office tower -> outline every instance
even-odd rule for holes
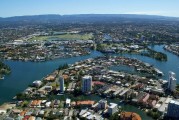
[[[62,77],[59,78],[60,84],[60,92],[64,92],[64,78]]]
[[[175,73],[170,71],[169,74],[168,87],[169,90],[171,91],[175,91],[176,83],[176,77]]]
[[[87,75],[83,77],[82,78],[82,92],[86,93],[91,91],[92,89],[92,76]]]

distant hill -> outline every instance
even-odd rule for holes
[[[100,21],[109,22],[115,22],[123,20],[140,20],[138,19],[145,20],[154,20],[171,21],[179,21],[179,18],[173,17],[158,16],[154,15],[144,15],[126,14],[85,14],[67,15],[63,15],[52,14],[48,15],[42,15],[24,16],[19,16],[3,18],[0,18],[0,22],[63,22],[61,23],[66,22],[102,22]]]

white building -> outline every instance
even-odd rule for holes
[[[51,104],[51,102],[46,102],[45,105],[48,109],[49,108]]]
[[[176,85],[176,77],[175,73],[170,71],[169,74],[168,87],[169,90],[171,91],[175,91]]]
[[[62,77],[59,78],[60,86],[60,92],[63,93],[64,91],[64,78]]]
[[[52,86],[44,86],[44,89],[47,91],[51,91],[52,90]]]
[[[82,78],[82,92],[86,93],[91,91],[92,89],[92,76],[87,76],[87,75],[83,77]]]
[[[178,115],[179,111],[179,101],[171,100],[168,105],[167,114],[167,116],[179,119],[179,113]]]
[[[109,105],[108,110],[109,115],[113,115],[114,113],[118,112],[118,105],[114,103],[110,103],[110,107]]]
[[[68,99],[67,97],[66,102],[66,107],[70,107],[71,105],[71,99]]]
[[[38,87],[40,87],[42,84],[43,83],[39,80],[37,80],[33,82],[33,86]]]

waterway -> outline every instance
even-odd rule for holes
[[[178,83],[179,85],[179,56],[177,56],[169,52],[164,50],[163,47],[165,45],[153,45],[155,46],[150,46],[150,48],[159,52],[163,52],[163,53],[167,54],[168,60],[166,62],[162,61],[159,61],[149,57],[143,56],[136,54],[122,54],[122,56],[133,58],[134,58],[138,59],[142,61],[150,64],[162,71],[164,73],[164,77],[163,75],[162,79],[167,80],[168,80],[168,72],[170,71],[174,71],[172,72],[176,73],[177,84]]]
[[[92,58],[103,55],[101,53],[96,51],[92,51],[90,55],[83,56],[79,57],[68,58],[64,59],[56,59],[51,61],[43,62],[30,62],[12,61],[5,61],[6,64],[10,66],[11,70],[11,74],[7,76],[2,80],[0,80],[0,104],[2,104],[4,102],[10,101],[17,93],[21,92],[25,89],[26,89],[28,85],[30,85],[33,81],[38,80],[39,80],[50,73],[57,69],[59,65],[62,65],[66,63],[71,64],[72,64],[80,60],[84,60],[90,58]]]
[[[5,61],[5,63],[11,67],[12,72],[9,76],[5,76],[4,80],[0,80],[0,104],[4,103],[5,102],[11,101],[14,96],[18,93],[23,91],[30,84],[34,81],[42,78],[53,71],[58,68],[58,66],[63,64],[65,63],[72,64],[80,60],[84,60],[88,58],[92,58],[103,55],[102,53],[96,51],[92,51],[90,55],[83,56],[63,59],[58,59],[50,61],[37,63],[33,62],[10,61]],[[154,45],[156,46],[151,46],[151,48],[157,51],[163,52],[168,55],[168,60],[167,62],[163,62],[155,60],[155,59],[143,56],[131,54],[119,54],[120,56],[124,56],[138,59],[153,65],[157,68],[163,71],[165,75],[161,78],[168,80],[168,72],[171,71],[175,72],[177,77],[177,80],[179,80],[179,57],[175,55],[164,50],[163,49],[163,45]],[[150,119],[146,114],[135,107],[128,105],[124,107],[124,110],[127,110],[139,113],[142,117],[145,120],[150,120]],[[121,69],[122,70],[120,71],[125,70],[127,69]],[[179,83],[179,81],[176,82]]]

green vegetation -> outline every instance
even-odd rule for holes
[[[54,116],[53,111],[50,111],[48,115],[44,117],[48,120],[60,119],[61,120],[63,117],[63,115],[55,115]]]
[[[179,84],[177,84],[176,87],[176,91],[178,91],[179,93]]]
[[[97,44],[97,46],[96,50],[101,51],[105,49],[107,46],[108,48],[107,44]]]
[[[52,82],[51,85],[53,89],[57,89],[55,88],[59,87],[59,83],[55,82]]]
[[[22,102],[21,107],[28,107],[29,101],[26,100]]]
[[[69,67],[67,63],[63,64],[65,65],[60,65],[58,68],[59,72],[61,70],[67,69]]]
[[[9,74],[11,72],[10,67],[6,65],[2,62],[0,62],[0,78],[4,75]]]
[[[69,33],[60,35],[48,36],[37,36],[30,39],[28,39],[32,41],[33,40],[37,40],[42,41],[40,40],[44,41],[43,40],[55,39],[70,40],[88,40],[93,38],[93,34],[92,33],[86,34],[72,34]]]
[[[154,119],[158,119],[161,115],[161,113],[155,108],[150,110],[147,112],[147,115],[152,117]]]
[[[29,98],[28,95],[27,95],[23,93],[20,93],[16,94],[16,96],[17,98],[15,99],[20,100],[27,100]]]
[[[114,114],[108,119],[111,120],[120,120],[120,118],[118,114],[120,114],[118,112]]]
[[[78,97],[78,96],[82,95],[82,92],[80,88],[76,88],[73,92],[74,97]]]
[[[167,61],[167,55],[161,52],[158,52],[149,48],[147,48],[148,52],[146,53],[141,53],[141,55],[142,55],[154,58],[155,59],[161,61]]]
[[[177,84],[176,87],[176,89],[173,93],[174,97],[178,97],[179,95],[179,84]]]

